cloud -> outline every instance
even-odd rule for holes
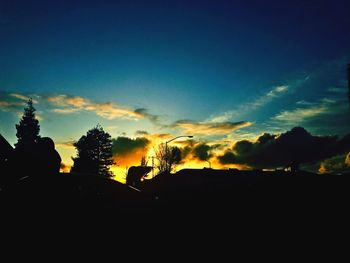
[[[146,131],[137,131],[136,134],[137,136],[141,136],[146,138],[154,144],[154,145],[165,142],[165,141],[170,139],[174,137],[175,136],[169,133],[143,133]],[[176,141],[173,143],[178,143],[181,141]]]
[[[55,142],[56,147],[66,148],[71,149],[71,148],[75,148],[74,145],[75,141],[73,140],[69,141],[65,141],[59,142]]]
[[[16,114],[21,117],[23,113],[23,110],[26,105],[26,104],[31,97],[34,97],[39,98],[39,96],[34,94],[33,94],[29,96],[17,93],[1,92],[0,93],[0,110],[6,112],[11,112]],[[39,115],[41,114],[37,112],[36,115],[37,117],[42,119],[42,116]],[[38,101],[34,99],[32,99],[33,103],[38,103]]]
[[[234,153],[230,151],[225,152],[223,155],[218,156],[217,158],[221,164],[234,164],[238,163],[237,160],[237,159]]]
[[[349,129],[350,116],[348,110],[348,100],[343,95],[343,98],[325,98],[315,102],[299,101],[295,109],[281,111],[270,119],[272,125],[280,127],[285,127],[302,126],[314,132],[321,134],[325,133],[325,127],[327,127],[327,133],[340,134],[344,135],[348,133]]]
[[[28,99],[32,99],[32,102],[35,104],[39,103],[37,102],[39,101],[32,98],[35,97],[40,97],[36,95],[32,95],[28,96],[22,94],[16,93],[11,93],[8,95],[18,99],[26,102],[30,100]]]
[[[345,160],[345,164],[349,167],[350,167],[350,151],[346,156]]]
[[[125,119],[136,120],[140,119],[144,117],[143,115],[127,109],[118,107],[112,103],[98,103],[96,104],[91,104],[85,107],[85,110],[94,112],[99,116],[106,119],[111,120],[117,118]]]
[[[328,173],[341,172],[346,170],[350,170],[350,163],[347,161],[349,161],[350,153],[346,153],[348,154],[337,155],[322,161],[320,164],[319,169],[318,171],[321,173]]]
[[[160,116],[156,115],[150,114],[148,110],[144,108],[139,108],[134,111],[134,112],[138,114],[139,114],[145,118],[149,119],[153,124],[157,125],[161,125],[160,120]]]
[[[135,133],[136,136],[141,136],[139,135],[144,136],[148,135],[150,134],[146,131],[142,130],[137,130]]]
[[[84,107],[83,106],[91,104],[89,100],[78,96],[70,97],[72,96],[62,95],[57,95],[59,96],[48,97],[47,100],[52,103],[60,107],[65,107],[72,106],[76,109],[80,109]]]
[[[334,87],[329,87],[327,91],[331,93],[339,94],[343,95],[348,93],[348,89],[344,88]]]
[[[138,165],[142,157],[146,155],[150,147],[150,140],[144,137],[141,137],[134,139],[126,137],[117,137],[116,139],[112,139],[112,148],[113,156],[116,162],[120,166],[125,166]]]
[[[258,109],[264,106],[283,95],[289,91],[289,86],[287,85],[282,85],[274,87],[272,89],[268,91],[264,94],[253,101],[242,105],[237,108],[236,110],[232,110],[224,112],[216,116],[211,117],[208,121],[209,122],[226,122],[232,119],[248,113]]]
[[[26,100],[22,99],[25,97],[24,95],[16,94],[5,92],[0,92],[0,110],[6,112],[12,112],[18,114],[22,111],[26,104],[26,101],[30,100],[28,96],[28,100]]]
[[[79,109],[73,108],[67,108],[65,109],[54,109],[51,111],[57,113],[62,114],[69,114],[79,111]]]
[[[208,122],[196,122],[188,120],[181,120],[176,122],[171,126],[176,127],[182,129],[186,134],[197,135],[221,135],[230,133],[236,130],[241,129],[245,127],[251,126],[252,124],[253,123],[244,121],[238,122],[224,122],[220,123]]]
[[[202,144],[198,144],[193,150],[193,152],[198,159],[204,161],[208,160],[211,156],[212,156],[210,152],[211,148],[210,146],[204,143],[200,143]]]
[[[122,119],[126,119],[137,120],[145,117],[145,115],[141,113],[122,107],[110,102],[100,103],[95,103],[85,98],[78,96],[59,95],[46,98],[48,101],[58,107],[52,110],[53,112],[61,114],[68,114],[77,112],[82,111],[88,111],[93,112],[97,115],[103,118],[110,120],[118,118]]]
[[[226,151],[226,153],[218,157],[219,161],[223,164],[244,164],[256,168],[270,168],[283,167],[288,165],[293,161],[300,163],[306,163],[320,161],[335,155],[343,153],[350,148],[350,135],[346,136],[340,140],[335,136],[314,136],[301,127],[296,127],[291,130],[279,135],[275,135],[266,133],[261,136],[254,142],[244,140],[237,142],[231,150]]]
[[[271,119],[292,124],[303,122],[308,119],[324,114],[329,114],[334,112],[337,106],[338,102],[336,100],[326,99],[326,98],[316,103],[313,103],[305,101],[298,101],[297,104],[305,107],[301,107],[290,110],[283,111],[278,114]]]
[[[185,141],[180,141],[180,142],[176,144],[180,150],[181,152],[182,159],[182,163],[185,165],[194,162],[199,164],[203,162],[204,161],[208,161],[215,157],[218,153],[218,152],[222,152],[222,150],[226,148],[226,146],[218,143],[212,144],[207,142],[191,140],[187,140]]]
[[[280,113],[272,118],[275,120],[281,121],[293,124],[302,122],[309,118],[312,118],[321,114],[327,113],[328,109],[328,108],[323,106],[319,107],[320,106],[313,106],[315,107],[301,108],[297,108],[293,110],[280,112]]]
[[[17,112],[19,109],[24,107],[25,105],[25,103],[23,102],[14,102],[4,101],[0,101],[0,110],[7,112]]]

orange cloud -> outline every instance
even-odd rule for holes
[[[345,164],[350,167],[350,151],[346,156],[345,160]]]
[[[240,122],[221,122],[223,123],[217,122],[196,122],[188,121],[184,120],[186,121],[179,121],[174,124],[174,126],[183,129],[186,134],[201,135],[221,135],[230,133],[236,130],[253,125],[251,124],[253,123],[244,121]]]
[[[99,116],[103,118],[111,120],[116,118],[129,119],[136,120],[140,119],[144,117],[142,114],[123,108],[117,106],[112,103],[94,103],[96,104],[91,104],[85,107],[85,110],[94,112]]]
[[[148,148],[144,148],[142,149],[138,149],[130,152],[124,155],[116,155],[114,156],[114,160],[119,167],[128,167],[136,165],[140,165],[141,159],[142,157],[147,155],[149,149]]]
[[[66,164],[62,162],[60,166],[60,172],[65,173],[69,173],[71,168],[71,165],[67,164]]]
[[[125,166],[139,165],[142,157],[147,155],[151,145],[149,140],[147,138],[143,137],[136,138],[134,139],[126,137],[118,137],[112,140],[112,148],[114,159],[118,166],[127,167]]]

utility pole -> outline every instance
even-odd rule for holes
[[[154,178],[154,167],[155,169],[154,164],[154,160],[155,156],[151,156],[147,158],[151,158],[152,162],[152,178]]]

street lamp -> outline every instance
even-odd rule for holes
[[[181,135],[183,136],[178,136],[171,139],[167,141],[166,140],[165,147],[165,152],[166,166],[166,170],[168,171],[170,167],[168,167],[168,149],[167,144],[179,138],[183,138],[184,137],[189,138],[193,138],[193,136],[192,135],[186,136]]]

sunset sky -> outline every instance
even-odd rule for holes
[[[215,168],[237,167],[241,168],[254,167],[257,162],[244,151],[239,141],[248,140],[254,149],[260,149],[257,140],[263,133],[271,133],[270,140],[277,143],[284,138],[291,140],[300,138],[323,139],[331,135],[339,136],[333,144],[346,145],[342,138],[350,132],[350,117],[347,96],[347,65],[350,61],[350,0],[236,1],[101,1],[30,1],[0,0],[0,132],[12,145],[17,141],[15,126],[29,97],[33,98],[41,128],[40,135],[53,138],[64,163],[69,166],[76,152],[71,144],[99,123],[112,136],[115,157],[119,166],[113,168],[119,181],[127,166],[138,164],[142,155],[153,156],[152,149],[158,144],[179,135],[194,135],[192,140],[176,140],[171,144],[187,149],[186,161],[181,167],[208,167],[208,162],[198,159],[202,152]],[[336,162],[343,168],[350,164],[349,151],[336,149],[331,154],[314,157],[316,170],[328,169]],[[309,134],[291,128],[301,125]],[[281,165],[260,163],[268,168]],[[315,150],[319,145],[311,144]],[[328,161],[321,161],[326,156]]]

